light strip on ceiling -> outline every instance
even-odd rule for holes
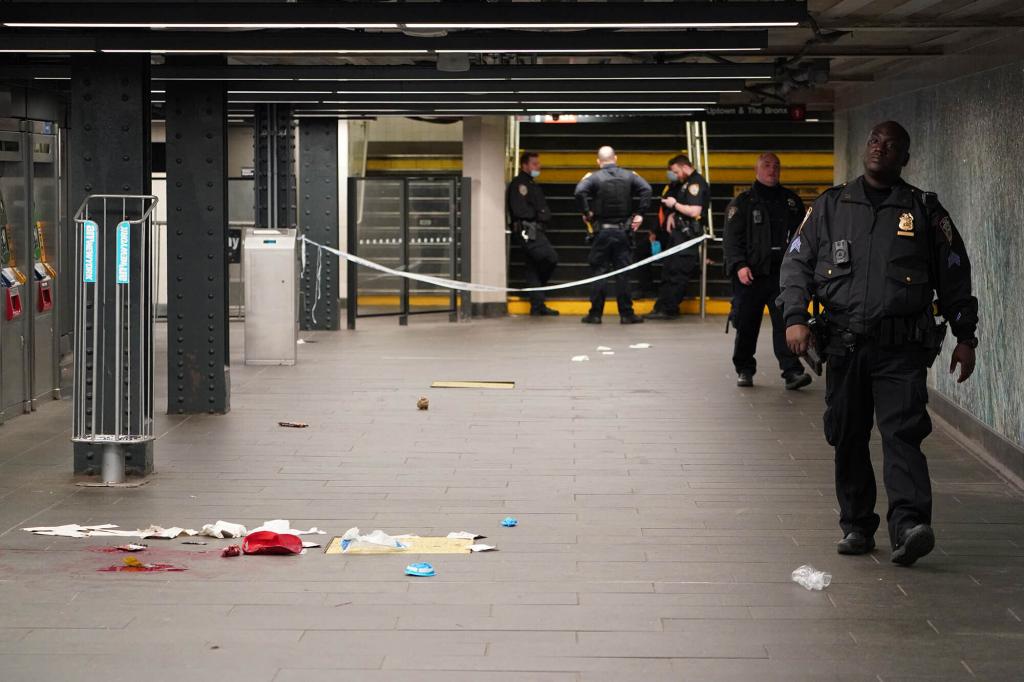
[[[101,49],[105,53],[138,53],[161,54],[223,54],[268,55],[327,54],[429,54],[430,50],[386,49],[292,49],[287,50],[275,49]]]
[[[525,23],[465,23],[453,22],[421,23],[407,23],[403,26],[412,29],[449,29],[453,30],[474,29],[510,30],[525,29],[605,29],[610,30],[633,29],[701,29],[768,28],[795,27],[799,25],[797,21],[775,22],[653,22],[607,22],[603,23],[591,22],[547,22]]]
[[[34,49],[28,48],[16,49],[0,48],[0,53],[12,53],[35,54],[74,54],[93,53],[97,50],[89,49]]]
[[[397,23],[346,23],[324,24],[292,23],[244,23],[240,22],[210,23],[180,23],[116,22],[4,22],[4,26],[12,28],[86,28],[107,29],[130,28],[155,29],[398,29]]]
[[[629,48],[603,47],[599,48],[511,48],[495,49],[491,48],[469,49],[440,49],[432,51],[438,54],[454,54],[491,52],[514,53],[577,54],[618,53],[650,53],[654,52],[669,53],[712,52],[754,52],[761,51],[761,47],[699,48],[688,48],[684,47],[672,48],[657,47]]]

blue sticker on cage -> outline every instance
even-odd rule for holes
[[[117,253],[116,278],[117,284],[128,284],[130,280],[130,225],[128,221],[121,221],[117,227]]]
[[[651,251],[652,255],[658,255],[662,250],[662,246],[660,241],[656,240],[651,242]]]
[[[97,238],[98,226],[94,221],[88,220],[83,223],[82,262],[82,273],[83,282],[88,283],[96,283],[97,254]]]

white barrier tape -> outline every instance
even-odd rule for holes
[[[446,288],[464,291],[489,292],[523,292],[550,291],[570,288],[587,284],[615,276],[660,260],[692,247],[708,239],[708,235],[703,235],[672,247],[621,269],[573,282],[539,287],[517,288],[504,287],[452,280],[426,275],[396,270],[346,252],[323,245],[302,235],[300,239],[304,242],[354,263],[380,272]],[[305,262],[305,248],[303,248],[303,262]]]

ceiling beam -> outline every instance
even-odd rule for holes
[[[315,0],[301,3],[273,2],[258,3],[246,2],[5,2],[0,16],[6,25],[27,27],[86,26],[100,27],[247,28],[276,27],[292,29],[315,28],[405,28],[414,30],[492,28],[727,28],[795,25],[807,19],[806,2],[789,0],[772,2],[678,3],[669,12],[663,3],[610,2],[604,3],[485,3],[481,2],[389,3],[366,1],[341,2]]]
[[[424,55],[450,53],[609,54],[628,52],[651,53],[728,52],[755,53],[767,45],[767,31],[669,31],[623,32],[596,30],[566,32],[464,31],[436,37],[412,37],[399,33],[317,30],[293,31],[144,31],[18,30],[6,29],[0,33],[3,50],[23,53],[42,52],[137,52],[141,53],[265,55],[282,54],[393,54]]]
[[[951,31],[981,29],[1015,29],[1024,28],[1024,15],[1012,16],[991,16],[959,17],[951,19],[919,17],[851,16],[818,19],[820,28],[826,30],[891,32],[892,31]]]
[[[270,92],[277,91],[291,92],[302,91],[341,93],[384,93],[388,94],[467,93],[489,94],[518,92],[524,93],[601,92],[623,93],[642,92],[670,92],[679,95],[690,95],[721,92],[734,92],[744,89],[744,80],[678,80],[668,81],[652,79],[644,81],[633,80],[623,81],[580,80],[572,81],[542,80],[500,81],[476,81],[469,83],[462,81],[372,81],[338,82],[307,81],[267,82],[227,81],[228,89],[236,91]],[[154,87],[164,89],[170,81],[154,79]]]

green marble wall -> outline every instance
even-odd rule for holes
[[[1012,442],[1024,447],[1024,250],[1024,185],[1021,181],[1024,152],[1024,64],[1017,63],[837,113],[837,183],[855,177],[861,173],[860,155],[872,125],[891,118],[906,126],[912,137],[911,161],[904,175],[908,182],[939,195],[963,235],[974,269],[974,291],[980,302],[979,350],[976,374],[965,384],[957,385],[948,372],[951,338],[931,373],[930,382],[935,389]]]

